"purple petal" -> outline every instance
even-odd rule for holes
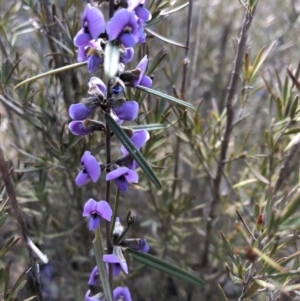
[[[86,203],[84,207],[83,214],[84,217],[89,216],[94,212],[96,212],[97,208],[97,203],[94,199],[90,198]]]
[[[147,67],[148,61],[147,55],[143,57],[143,58],[137,66],[136,68],[141,70],[139,77],[133,80],[132,83],[135,88],[139,84],[143,77],[145,73]]]
[[[78,48],[77,59],[78,62],[82,62],[87,61],[88,57],[86,55],[85,47],[82,47],[82,46]]]
[[[92,77],[89,82],[89,87],[93,86],[91,85],[96,85],[105,96],[106,94],[106,86],[102,80],[97,77]]]
[[[144,75],[141,80],[139,84],[139,85],[150,88],[152,85],[152,81],[150,77]]]
[[[150,20],[152,16],[149,10],[148,10],[142,5],[140,5],[135,8],[135,12],[138,17],[144,21],[146,21],[146,22]]]
[[[116,287],[113,292],[113,299],[116,300],[120,300],[118,299],[125,301],[132,301],[131,295],[129,289],[126,287]]]
[[[119,40],[124,46],[125,47],[134,47],[136,45],[137,41],[134,36],[130,33],[124,32],[126,33],[121,34],[119,38]]]
[[[89,225],[89,230],[93,230],[97,229],[97,228],[99,225],[101,220],[100,216],[96,215],[94,216],[90,216]]]
[[[144,239],[140,239],[139,242],[139,250],[143,252],[147,252],[149,251],[149,247],[145,240]]]
[[[126,178],[120,179],[116,178],[118,179],[115,179],[115,183],[121,192],[126,192],[128,189],[128,180],[127,182]]]
[[[150,136],[148,131],[144,130],[136,130],[131,138],[132,143],[136,146],[137,149],[140,149],[145,143],[145,142],[149,140]],[[121,150],[124,155],[128,154],[128,152],[124,146],[122,144],[121,149]]]
[[[97,69],[98,71],[99,67],[103,62],[103,58],[102,58],[97,55],[94,54],[92,55],[88,58],[88,69],[89,73],[94,73]]]
[[[98,162],[94,156],[90,155],[90,151],[86,151],[83,156],[82,159],[82,161],[88,174],[91,178],[94,183],[98,180],[101,174],[101,169],[98,163]]]
[[[75,135],[86,135],[91,133],[92,131],[92,130],[88,128],[84,128],[83,123],[82,121],[72,121],[69,125],[69,130]]]
[[[128,0],[128,5],[127,10],[132,11],[139,5],[140,5],[142,1],[140,0]]]
[[[135,119],[137,117],[139,110],[139,106],[137,102],[135,101],[126,101],[122,106],[115,108],[113,108],[113,109],[115,113],[119,118],[127,121],[131,121]]]
[[[120,33],[123,32],[123,31],[128,24],[130,20],[130,15],[131,17],[132,12],[130,12],[126,9],[119,9],[114,15],[108,22],[106,28],[107,33],[109,36],[109,41],[117,39]]]
[[[117,169],[110,172],[106,175],[106,181],[113,180],[118,178],[128,172],[130,170],[126,167],[121,167],[117,168]]]
[[[84,23],[82,25],[84,28],[86,20],[88,23],[88,30],[93,39],[97,39],[99,35],[105,31],[105,22],[104,17],[102,13],[98,8],[94,7],[93,7],[89,4],[87,4],[84,14],[82,22]]]
[[[125,49],[125,52],[121,53],[120,56],[120,62],[125,64],[129,63],[132,59],[134,55],[134,49],[131,47]]]
[[[86,172],[80,171],[75,180],[76,185],[79,186],[79,187],[84,185],[90,178],[88,174]]]
[[[97,204],[97,213],[103,218],[108,221],[111,221],[112,211],[112,210],[109,204],[105,201],[99,201]]]
[[[80,29],[74,38],[73,42],[76,47],[82,47],[87,46],[89,42],[92,38],[93,37],[89,34],[84,32],[84,29]]]
[[[97,285],[99,281],[98,282],[99,274],[98,268],[99,267],[95,266],[90,275],[90,277],[88,281],[88,285]]]
[[[106,254],[108,255],[103,255],[103,261],[107,263],[120,263],[120,261],[118,257],[114,254]]]
[[[90,109],[86,107],[83,103],[78,103],[76,104],[72,104],[69,108],[69,113],[70,117],[74,120],[83,120],[89,117],[89,116],[94,110],[94,108],[90,108]]]
[[[132,170],[129,169],[125,175],[124,175],[128,182],[133,183],[137,183],[139,178],[139,177],[136,171]]]

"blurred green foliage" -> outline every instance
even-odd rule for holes
[[[141,182],[121,197],[120,218],[124,221],[129,209],[135,211],[138,218],[130,233],[130,237],[145,237],[151,247],[150,253],[186,269],[205,280],[206,288],[202,289],[139,264],[128,256],[130,271],[128,279],[121,277],[118,281],[129,286],[134,300],[243,300],[281,300],[280,290],[292,290],[291,285],[299,285],[298,229],[300,225],[299,164],[300,133],[299,86],[299,5],[294,1],[260,1],[250,31],[242,70],[233,108],[235,113],[226,160],[219,189],[220,199],[215,209],[209,239],[208,254],[204,254],[208,219],[214,192],[214,179],[219,162],[220,150],[226,124],[225,98],[236,50],[244,9],[239,1],[196,1],[194,4],[186,90],[181,92],[184,58],[184,50],[181,46],[185,44],[187,11],[185,3],[155,0],[148,3],[154,18],[149,24],[150,33],[147,43],[138,47],[136,62],[147,53],[150,58],[148,73],[154,76],[154,89],[187,101],[197,107],[195,112],[137,90],[132,99],[138,100],[141,107],[137,125],[162,123],[166,127],[150,132],[151,138],[142,151],[164,187],[159,190],[140,172]],[[76,50],[72,42],[79,26],[84,3],[76,0],[37,1],[15,0],[1,3],[0,18],[1,77],[0,86],[1,116],[0,141],[14,169],[12,179],[33,240],[50,259],[51,275],[46,277],[41,266],[42,280],[49,296],[47,300],[82,300],[87,288],[87,280],[95,262],[92,252],[92,236],[82,216],[83,205],[88,198],[104,199],[104,181],[78,189],[74,182],[83,150],[89,150],[104,162],[104,137],[97,133],[89,137],[74,137],[68,130],[68,106],[86,96],[89,75],[84,67],[45,78],[13,90],[15,85],[26,78],[76,62]],[[15,289],[13,284],[24,280],[27,263],[27,254],[14,247],[4,257],[0,256],[1,268],[13,260],[19,264],[10,269],[11,285],[5,284],[5,288]],[[2,237],[17,236],[16,220],[9,218],[1,229]],[[29,280],[20,294],[20,301],[30,297],[34,293]],[[119,157],[118,140],[113,139],[113,158]],[[50,21],[42,5],[50,5],[52,14]],[[7,268],[1,269],[0,282],[9,273]],[[172,45],[154,36],[159,35],[173,41]],[[100,69],[95,75],[101,78],[104,72]],[[0,223],[7,217],[4,212],[0,217]],[[0,250],[5,246],[1,240]],[[96,118],[104,118],[99,113]]]

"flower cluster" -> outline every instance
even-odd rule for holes
[[[145,7],[145,2],[139,0],[128,3],[128,8],[122,8],[122,5],[127,6],[121,0],[120,7],[109,21],[106,23],[103,15],[99,9],[88,4],[87,5],[82,18],[81,27],[74,39],[74,44],[78,49],[78,53],[77,60],[80,62],[87,61],[89,72],[94,73],[104,61],[104,54],[106,45],[108,41],[112,41],[119,46],[120,54],[120,63],[126,64],[132,60],[134,53],[133,47],[138,43],[144,43],[146,38],[144,31],[145,22],[151,19],[151,14]]]
[[[145,23],[151,19],[151,13],[145,8],[146,0],[115,1],[115,14],[106,22],[102,13],[97,7],[87,4],[83,15],[80,29],[74,38],[74,45],[79,48],[77,58],[79,62],[87,61],[88,71],[93,74],[105,61],[105,50],[109,42],[118,48],[119,54],[118,69],[114,77],[110,79],[107,87],[99,77],[92,77],[88,83],[88,96],[82,99],[80,103],[72,104],[69,108],[69,115],[72,119],[69,125],[70,132],[76,135],[88,135],[100,130],[108,135],[105,123],[92,118],[97,109],[105,114],[109,114],[124,131],[138,151],[150,137],[146,130],[133,130],[121,126],[124,121],[132,121],[137,118],[139,111],[139,105],[135,100],[126,98],[126,87],[135,88],[139,86],[151,87],[153,81],[146,74],[148,62],[147,56],[143,57],[134,70],[125,70],[125,64],[131,61],[134,55],[134,46],[138,43],[144,43],[146,37],[144,31]],[[114,278],[118,276],[122,271],[128,275],[128,267],[123,251],[128,248],[135,251],[148,252],[149,247],[144,239],[138,238],[124,239],[125,235],[134,220],[133,215],[129,214],[127,218],[127,228],[122,227],[119,217],[112,221],[113,212],[107,200],[97,201],[91,197],[84,206],[83,216],[89,218],[89,230],[99,230],[102,218],[107,222],[114,222],[114,229],[111,240],[112,246],[103,257],[103,262],[107,265],[107,273],[111,264]],[[89,151],[85,151],[81,159],[81,168],[75,180],[76,186],[82,186],[89,182],[96,183],[100,178],[102,173],[106,173],[105,181],[114,181],[120,192],[126,192],[129,188],[129,183],[137,183],[139,179],[136,169],[138,165],[126,148],[122,145],[120,149],[121,156],[112,162],[106,164],[98,161],[96,157]],[[116,287],[113,291],[113,300],[132,301],[128,287]],[[97,265],[91,274],[88,282],[89,286],[100,285]],[[105,296],[100,293],[90,297],[90,289],[85,296],[86,301],[98,300],[105,301]]]

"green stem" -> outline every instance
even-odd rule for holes
[[[111,238],[113,236],[113,232],[115,225],[115,223],[118,211],[119,201],[120,195],[120,191],[117,187],[116,192],[115,202],[114,204],[113,217],[111,223],[110,234]]]
[[[101,229],[100,226],[96,228],[95,234],[95,238],[93,242],[94,251],[95,255],[100,278],[104,293],[107,301],[113,301],[112,297],[112,293],[111,286],[109,281],[105,264],[103,261],[103,254],[104,256],[103,249]]]

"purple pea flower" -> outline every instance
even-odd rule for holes
[[[115,180],[116,185],[117,185],[121,192],[124,192],[128,190],[128,183],[137,183],[138,181],[138,175],[135,171],[130,169],[126,167],[120,167],[116,165],[114,166],[117,167],[117,168],[110,172],[106,175],[106,181]]]
[[[119,244],[120,246],[125,248],[129,248],[135,251],[147,252],[149,251],[149,247],[146,241],[146,240],[138,238],[131,238],[129,239],[125,239]]]
[[[138,77],[132,80],[132,85],[135,87],[139,85],[144,86],[150,88],[152,85],[152,81],[149,76],[144,75],[147,67],[148,61],[147,54],[140,62],[137,66],[136,68],[141,70],[141,71]]]
[[[139,32],[137,20],[135,14],[131,12],[126,9],[119,9],[114,15],[108,22],[106,28],[107,33],[110,41],[118,39],[123,46],[126,48],[135,46],[139,39]]]
[[[90,217],[89,224],[89,229],[92,230],[97,228],[100,223],[101,218],[103,218],[108,221],[111,221],[112,211],[112,210],[109,204],[105,201],[100,201],[98,202],[91,198],[86,202],[86,203],[84,207],[83,214],[84,217],[88,216]]]
[[[99,271],[97,266],[95,266],[90,275],[89,282],[88,280],[88,285],[97,285],[99,281]]]
[[[89,42],[90,40],[95,39],[97,40],[98,36],[105,31],[105,22],[104,17],[100,10],[98,8],[94,7],[93,7],[89,4],[87,4],[82,18],[82,27],[76,35],[74,39],[74,45],[78,47],[82,47],[86,46]]]
[[[101,174],[101,169],[96,159],[93,155],[91,155],[90,151],[85,151],[81,159],[81,163],[82,169],[77,176],[75,181],[77,186],[83,186],[90,178],[95,184],[99,178]]]
[[[145,8],[145,4],[141,4],[139,5],[135,8],[135,12],[137,16],[137,17],[146,22],[150,20],[151,20],[152,16],[150,12],[150,11]]]
[[[144,130],[135,130],[133,133],[132,137],[130,139],[137,149],[140,149],[145,143],[145,142],[149,140],[150,136],[148,131]],[[122,145],[121,148],[121,152],[122,150],[123,155],[127,155],[128,153],[127,149]]]
[[[95,109],[99,105],[95,103],[94,106],[88,107],[86,104],[82,103],[78,103],[76,104],[72,104],[69,108],[69,113],[70,117],[74,120],[83,120],[89,117],[90,115]]]
[[[116,287],[113,292],[113,297],[114,301],[122,300],[125,301],[132,301],[131,295],[129,289],[126,287]]]
[[[69,125],[69,130],[75,135],[86,135],[90,134],[95,131],[101,131],[105,130],[105,125],[101,122],[93,120],[87,119],[86,119],[82,121],[72,121]]]
[[[73,133],[71,134],[78,135],[87,135],[93,132],[93,129],[89,127],[85,127],[84,125],[84,121],[72,121],[69,125],[69,130]]]
[[[89,85],[89,89],[88,93],[94,96],[99,96],[99,94],[102,94],[103,98],[106,97],[107,89],[106,91],[106,86],[102,80],[97,77],[92,77],[89,82],[88,85]]]
[[[117,277],[122,269],[127,275],[128,273],[128,267],[125,259],[123,255],[121,247],[117,246],[114,246],[113,249],[113,254],[111,254],[103,255],[103,261],[106,263],[112,264],[113,266],[113,275]]]
[[[139,110],[139,106],[137,102],[135,101],[125,101],[119,106],[114,106],[114,104],[112,104],[111,108],[117,117],[122,120],[128,121],[132,121],[137,117]]]
[[[120,62],[124,64],[125,64],[129,63],[132,59],[134,55],[134,49],[131,47],[127,48],[126,48],[122,51],[120,51]]]

